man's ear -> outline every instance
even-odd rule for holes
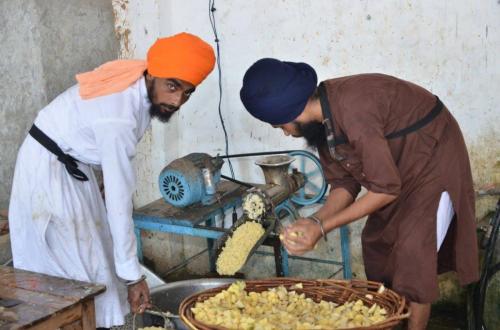
[[[151,82],[152,80],[153,82],[154,77],[147,72],[146,72],[145,76],[147,81]]]

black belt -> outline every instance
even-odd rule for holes
[[[336,146],[349,143],[347,136],[343,135],[335,135],[335,126],[332,114],[330,108],[324,83],[321,83],[318,88],[320,101],[323,114],[328,146],[332,157],[337,160],[343,160],[343,157],[336,153],[335,148]],[[444,107],[444,105],[436,95],[436,103],[432,110],[425,116],[411,125],[407,127],[389,134],[384,137],[390,139],[401,137],[418,130],[428,124],[437,117]]]
[[[54,141],[43,132],[34,124],[33,124],[29,131],[29,134],[44,147],[53,154],[57,156],[57,159],[65,165],[66,169],[71,176],[80,181],[88,181],[87,175],[78,169],[78,165],[76,160],[71,156],[64,153]]]

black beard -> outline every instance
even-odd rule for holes
[[[148,99],[150,100],[151,104],[149,111],[151,118],[155,118],[164,123],[168,122],[172,116],[179,108],[174,106],[162,103],[154,103],[153,100],[157,97],[154,90],[155,82],[154,78],[150,85],[147,85],[147,89]],[[172,112],[168,112],[162,111],[162,108],[166,108]]]
[[[314,122],[304,123],[305,124],[295,122],[295,124],[299,134],[305,139],[309,147],[312,147],[317,149],[321,146],[326,143],[326,134],[325,129],[323,124],[318,122]]]
[[[175,112],[165,112],[161,110],[162,106],[159,104],[151,103],[151,105],[149,109],[150,117],[155,118],[164,123],[167,123]]]

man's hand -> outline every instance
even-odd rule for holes
[[[145,280],[143,280],[135,284],[128,286],[128,300],[130,307],[132,313],[137,313],[141,314],[148,308],[152,307],[150,300],[150,294],[148,286]]]
[[[299,219],[289,226],[285,227],[280,236],[283,244],[287,251],[292,255],[302,255],[305,253],[314,249],[318,241],[322,237],[320,226],[313,221],[305,218]]]

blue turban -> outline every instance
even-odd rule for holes
[[[302,113],[309,98],[313,94],[317,84],[317,76],[315,70],[309,65],[305,63],[299,63],[280,61],[276,59],[268,58],[264,58],[254,63],[246,72],[243,79],[243,85],[240,91],[240,97],[245,107],[251,115],[259,119],[272,125],[282,125],[293,121]]]

